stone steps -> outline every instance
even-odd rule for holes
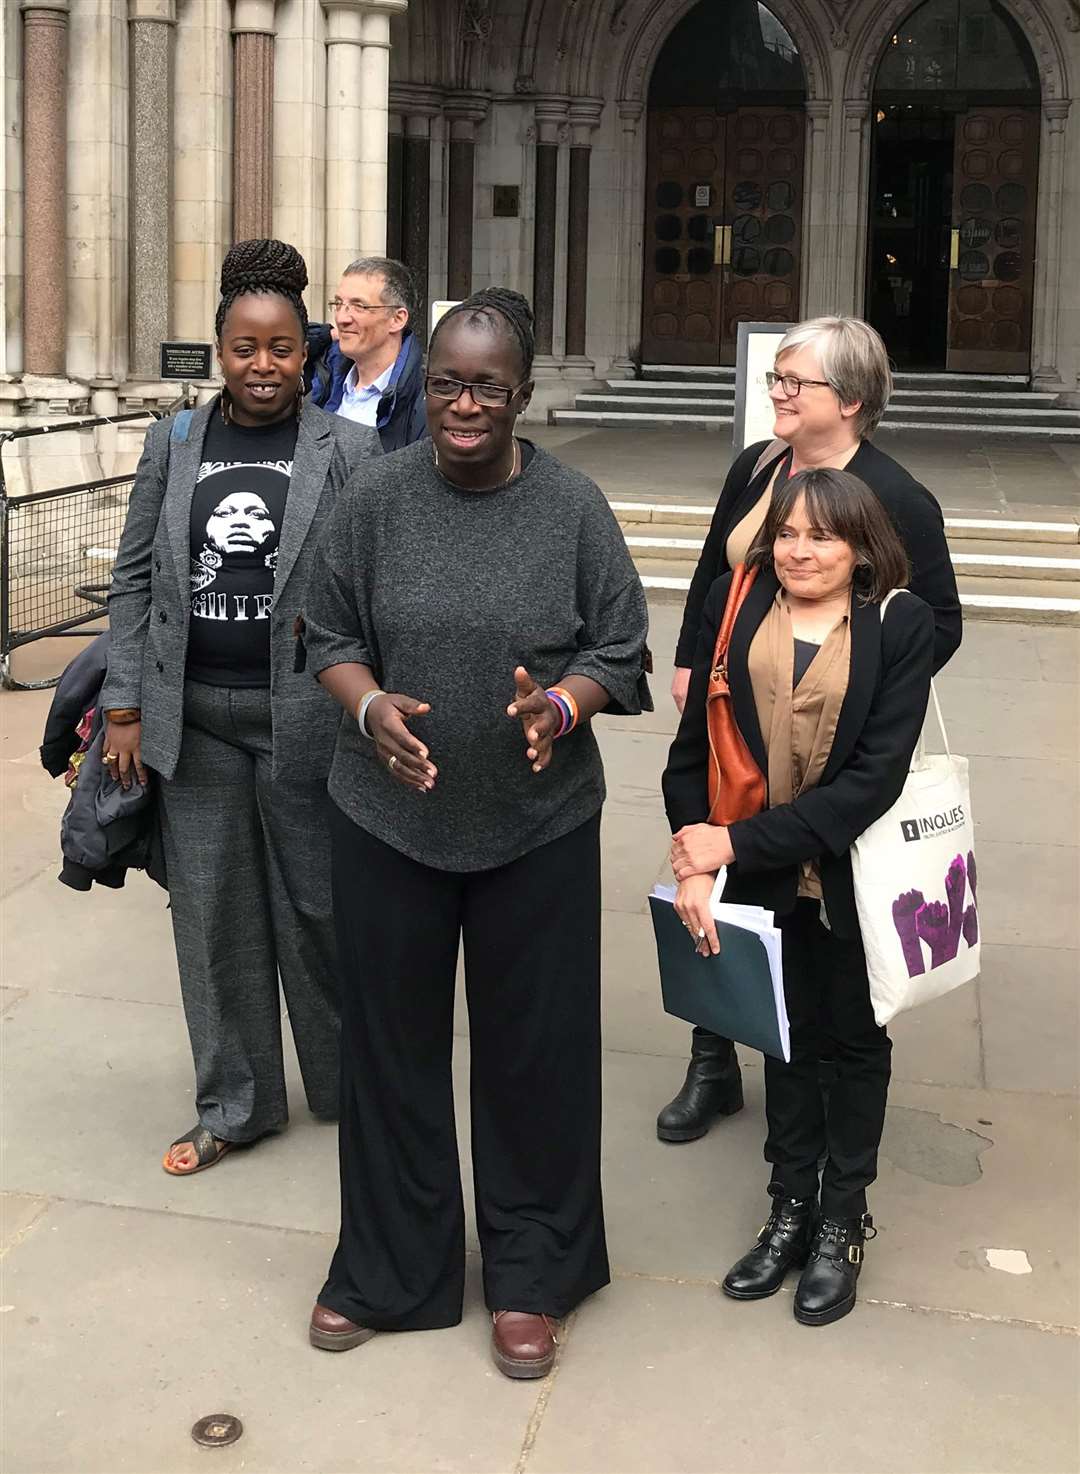
[[[1037,522],[1006,519],[946,517],[946,531],[966,617],[971,618],[1080,625],[1080,521]],[[650,597],[677,602],[684,599],[713,513],[712,505],[613,500],[611,504]]]
[[[882,422],[883,428],[973,432],[1080,441],[1080,411],[1055,406],[1055,394],[1031,391],[1022,376],[897,374],[895,392]],[[643,368],[641,379],[606,379],[604,388],[577,395],[573,409],[553,409],[548,417],[554,425],[606,428],[684,428],[716,430],[733,423],[735,396],[735,371],[732,367],[708,368],[648,365]]]
[[[960,575],[957,580],[965,618],[1005,622],[1040,623],[1080,627],[1080,598],[1062,593],[1064,585],[1040,579],[994,578]],[[648,557],[634,557],[648,598],[653,601],[680,604],[685,600],[693,570],[685,561]]]

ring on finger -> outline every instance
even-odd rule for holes
[[[103,756],[103,761],[107,764],[118,761],[119,754],[115,753],[105,753]]]
[[[391,755],[388,761],[388,769],[393,771],[399,761],[396,755]]]

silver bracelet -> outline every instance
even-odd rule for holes
[[[374,740],[367,726],[367,715],[368,709],[373,700],[387,693],[378,688],[366,693],[358,704],[356,719],[360,732],[370,740]]]

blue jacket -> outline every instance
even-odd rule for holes
[[[395,451],[422,438],[427,434],[423,379],[423,351],[414,333],[406,330],[387,388],[378,406],[376,427],[385,453]],[[313,402],[330,413],[337,413],[342,401],[345,380],[353,362],[342,354],[338,344],[330,338],[330,324],[310,324],[307,337],[308,357],[305,369],[305,380]]]

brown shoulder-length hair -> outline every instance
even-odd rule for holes
[[[857,555],[853,584],[862,604],[880,603],[892,589],[907,587],[911,569],[905,549],[882,503],[866,483],[850,472],[831,468],[811,468],[798,473],[775,490],[765,522],[746,557],[747,567],[773,567],[773,546],[780,531],[789,521],[796,502],[803,496],[807,518],[814,527],[821,528],[847,543]]]

